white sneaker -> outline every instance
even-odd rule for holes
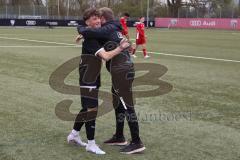
[[[134,53],[132,56],[133,58],[137,58],[137,57]]]
[[[71,133],[70,133],[67,138],[67,142],[70,144],[73,144],[84,147],[87,146],[87,143],[86,143],[82,141],[80,136],[79,135],[75,135]]]
[[[151,58],[149,57],[151,56],[148,55],[144,56],[144,58]]]
[[[86,151],[89,152],[93,152],[91,153],[102,155],[107,154],[97,146],[95,142],[91,143],[88,143],[86,147]]]

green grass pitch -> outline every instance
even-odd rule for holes
[[[86,152],[84,148],[68,145],[65,138],[71,130],[73,123],[60,120],[55,114],[55,105],[63,99],[72,99],[74,102],[71,108],[71,112],[76,113],[80,110],[80,100],[79,96],[60,94],[49,87],[49,78],[52,72],[59,66],[70,59],[80,55],[82,48],[74,46],[75,28],[57,28],[52,30],[40,28],[29,29],[17,28],[0,28],[0,160],[47,160],[56,159],[60,160],[103,159],[127,159],[178,160],[240,160],[240,154],[240,42],[240,32],[235,31],[209,30],[181,30],[147,29],[148,50],[155,53],[150,53],[151,59],[144,59],[141,52],[137,53],[136,63],[144,62],[161,64],[167,67],[169,71],[160,78],[173,85],[173,90],[167,94],[157,97],[137,98],[136,110],[140,117],[140,135],[147,149],[144,154],[132,155],[123,155],[118,152],[119,147],[105,146],[102,142],[114,134],[115,127],[113,111],[97,119],[96,140],[107,154],[99,156]],[[103,66],[102,73],[102,90],[110,91],[110,76]],[[66,79],[66,84],[78,85],[78,72],[76,68]],[[130,139],[129,128],[125,125],[125,138]],[[86,140],[85,129],[81,131],[81,136]],[[135,35],[135,29],[130,29],[132,39]],[[151,85],[151,77],[149,77],[146,85]],[[177,119],[170,117],[181,115],[185,115]],[[150,117],[154,114],[157,118]],[[176,57],[172,55],[184,55]],[[162,55],[162,53],[171,55]],[[158,117],[155,115],[164,115]]]

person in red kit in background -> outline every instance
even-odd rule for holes
[[[124,13],[124,16],[120,18],[120,23],[122,27],[122,34],[129,40],[128,30],[127,23],[127,19],[131,16],[127,13]]]
[[[135,23],[136,29],[136,46],[133,50],[132,53],[132,55],[135,59],[137,56],[136,57],[135,53],[139,45],[143,46],[142,47],[142,49],[144,56],[144,58],[148,58],[151,57],[147,54],[146,47],[146,40],[145,31],[145,27],[144,23],[145,19],[144,17],[140,17],[140,18],[139,22],[137,22]]]

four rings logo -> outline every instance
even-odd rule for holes
[[[27,20],[26,23],[26,25],[31,26],[32,26],[36,25],[36,21],[32,20]]]
[[[202,24],[203,23],[199,20],[192,20],[191,22],[190,20],[190,25],[193,26],[201,26]]]

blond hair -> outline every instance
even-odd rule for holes
[[[114,14],[112,10],[113,9],[111,9],[107,7],[103,7],[99,9],[100,13],[101,16],[105,18],[106,21],[109,21],[114,20]]]

